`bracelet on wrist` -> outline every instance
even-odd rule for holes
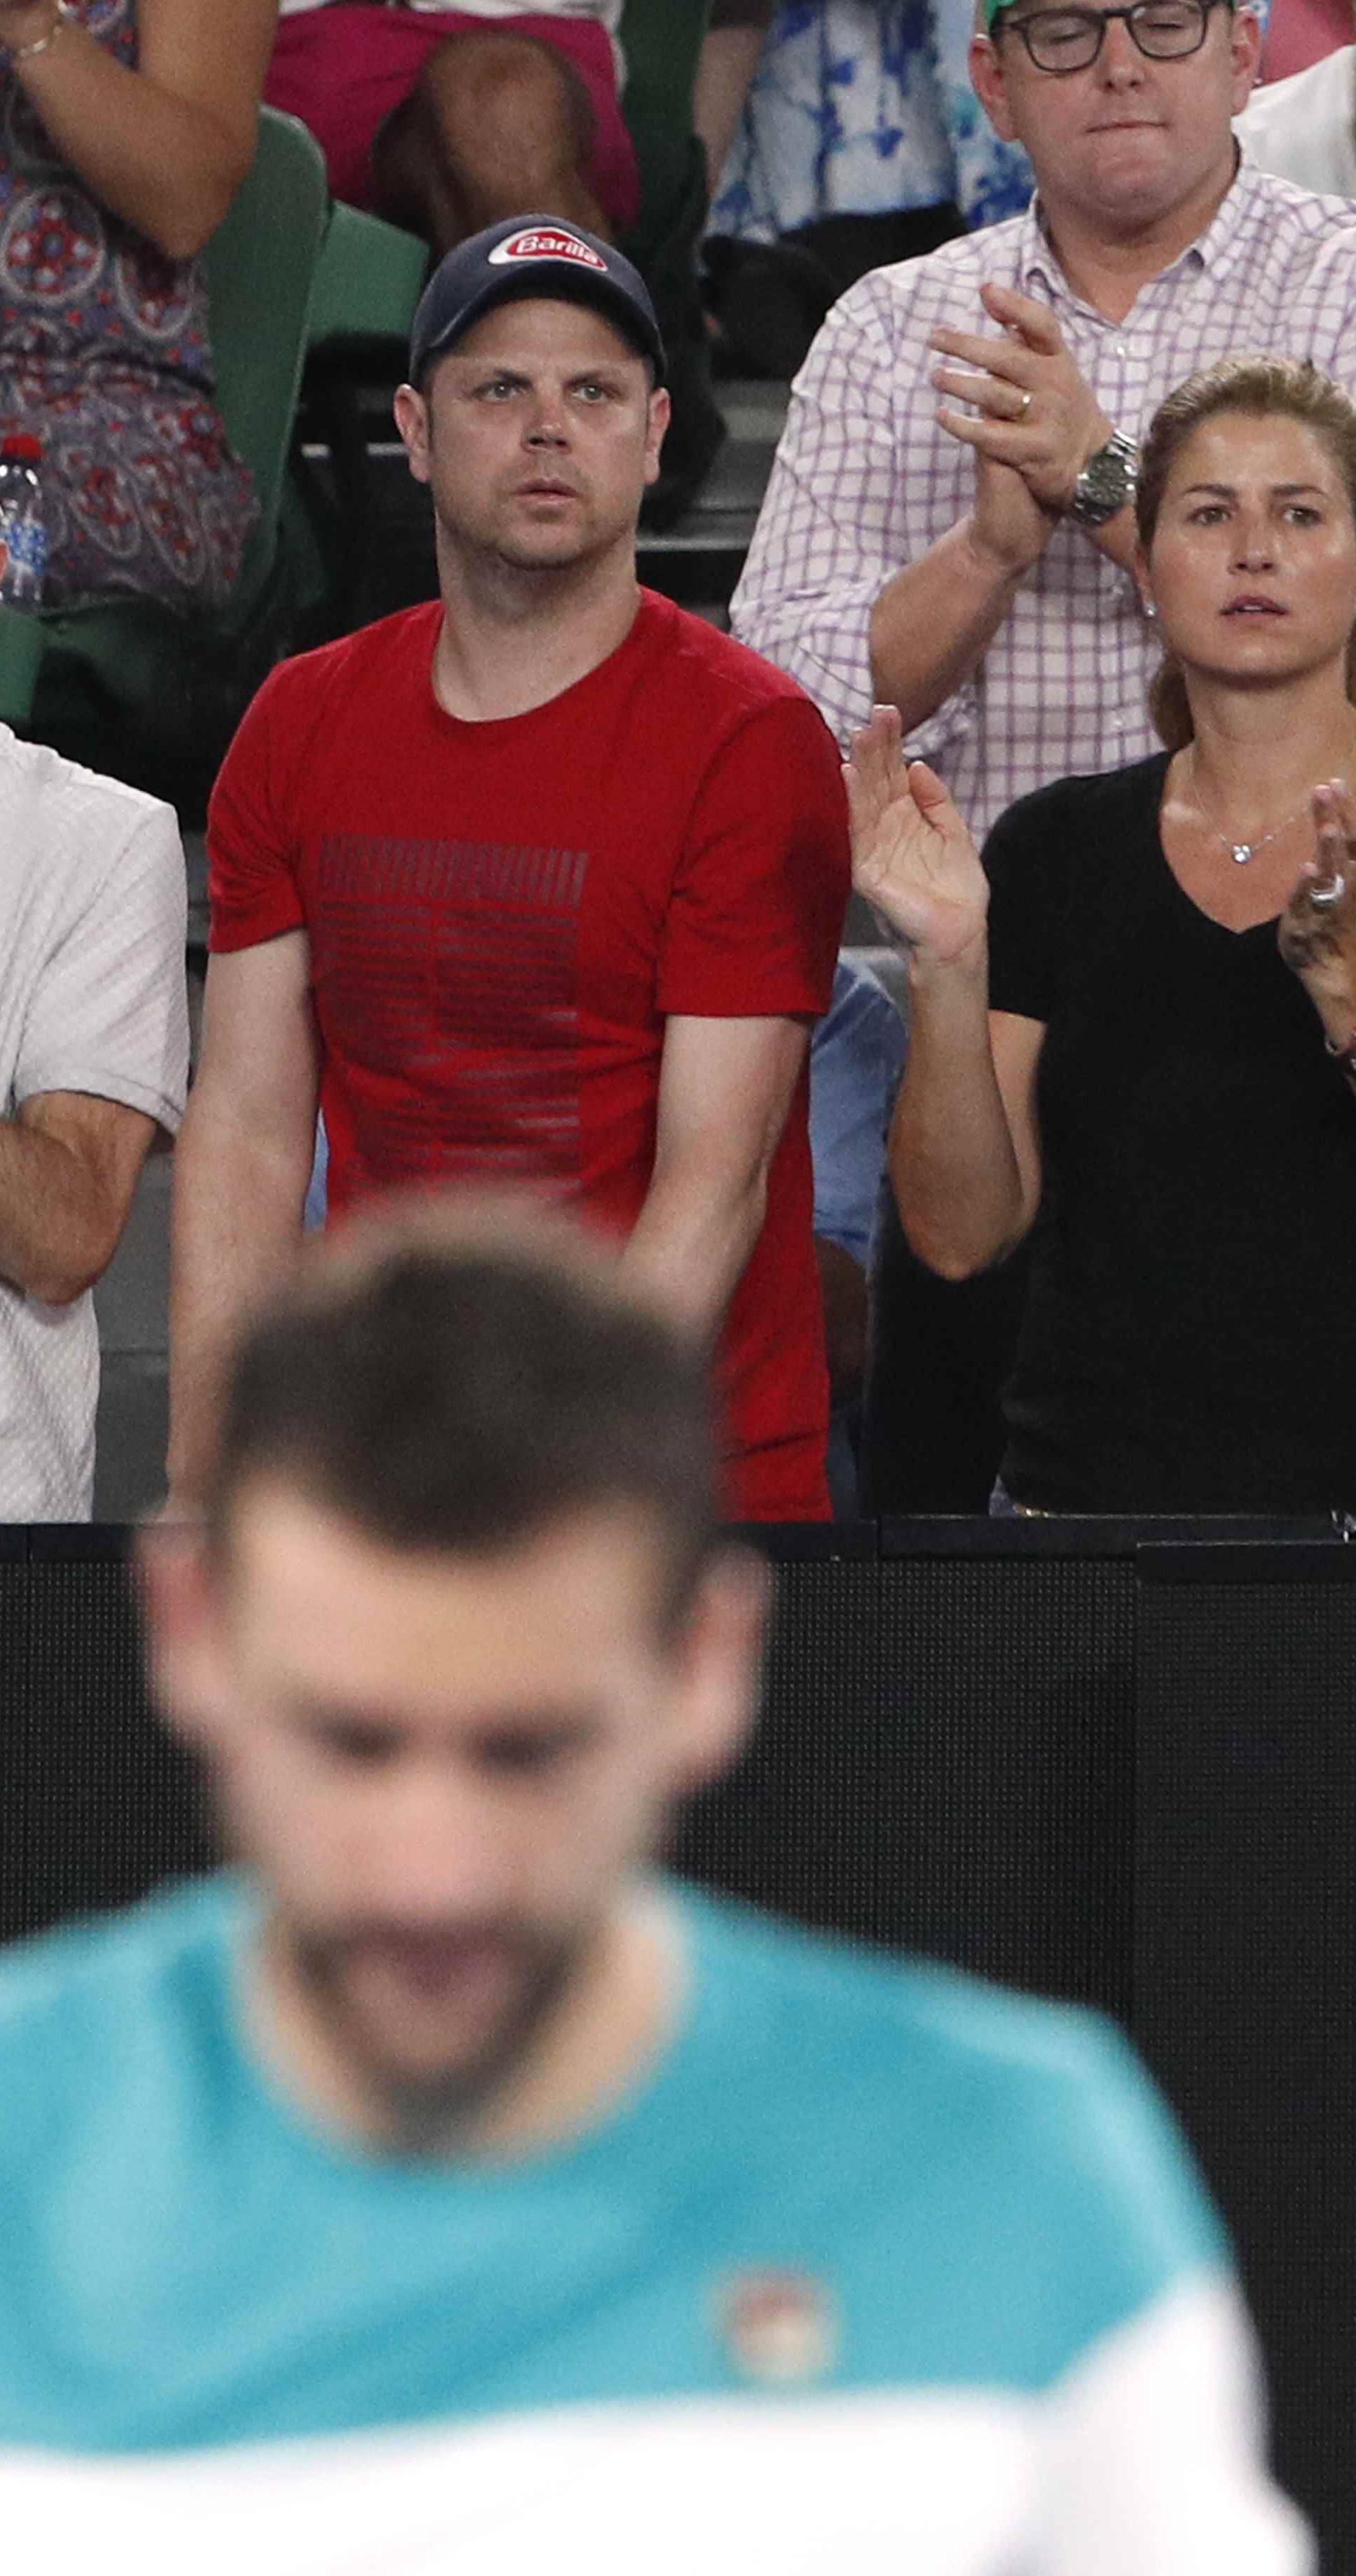
[[[67,0],[53,0],[53,12],[46,32],[36,39],[20,44],[8,43],[5,49],[11,62],[35,58],[44,54],[50,49],[66,24],[78,22],[76,9]]]

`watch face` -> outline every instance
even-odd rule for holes
[[[1133,482],[1132,458],[1120,440],[1107,443],[1087,460],[1077,480],[1071,507],[1074,515],[1092,524],[1099,524],[1121,508],[1129,495]]]

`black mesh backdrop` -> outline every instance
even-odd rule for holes
[[[889,1825],[894,1793],[894,1754],[882,1722],[879,1662],[879,1570],[873,1562],[792,1563],[779,1568],[777,1621],[769,1652],[763,1712],[751,1750],[730,1777],[691,1800],[674,1852],[675,1864],[692,1879],[783,1912],[810,1925],[885,1941],[898,1938],[889,1869]]]
[[[735,1774],[694,1801],[675,1856],[688,1875],[820,1925],[892,1945],[913,1946],[999,1978],[1124,2009],[1129,1955],[1135,1577],[1133,1560],[952,1560],[942,1557],[883,1563],[784,1563],[764,1716],[752,1750]]]
[[[1028,1559],[1020,1566],[1000,1557],[967,1562],[909,1560],[883,1566],[881,1660],[884,1689],[909,1745],[909,1767],[897,1820],[898,1873],[909,1909],[902,1930],[919,1946],[991,1976],[1121,2009],[1124,2004],[1130,1897],[1134,1576],[1132,1560]]]
[[[1135,2035],[1183,2117],[1231,2224],[1271,2366],[1278,2462],[1285,2482],[1306,2499],[1328,2537],[1331,2569],[1356,2567],[1356,1762],[1356,1548],[1330,1552],[1324,1578],[1291,1578],[1274,1551],[1266,1580],[1209,1581],[1211,1549],[1167,1567],[1176,1580],[1144,1582],[1140,1617]]]
[[[0,1652],[5,1652],[6,1739],[4,1793],[0,1803],[0,1939],[37,1930],[61,1919],[129,1901],[169,1876],[202,1866],[207,1858],[195,1769],[150,1716],[146,1708],[138,1630],[120,1550],[97,1556],[39,1557],[30,1564],[0,1567]],[[7,1657],[18,1646],[17,1668]]]

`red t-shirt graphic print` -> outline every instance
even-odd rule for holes
[[[369,1191],[436,1174],[488,1186],[526,1181],[574,1190],[582,1177],[578,1083],[578,916],[589,854],[562,849],[409,840],[336,833],[321,838],[317,868],[318,901],[310,927],[312,974],[322,1025],[359,1030],[367,1081],[346,1091],[350,1127],[337,1204]],[[455,1126],[446,1115],[451,1098],[458,1104]]]

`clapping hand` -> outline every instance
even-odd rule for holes
[[[987,283],[980,291],[986,313],[1004,326],[1002,338],[938,327],[929,336],[939,360],[932,368],[932,382],[941,392],[970,406],[977,418],[944,403],[937,416],[942,429],[998,464],[1017,470],[1035,502],[1051,513],[1066,508],[1086,460],[1111,436],[1114,425],[1098,406],[1047,305],[1008,286]]]
[[[1333,780],[1314,789],[1312,807],[1318,850],[1317,859],[1305,862],[1277,927],[1281,956],[1303,982],[1331,1037],[1342,1043],[1356,1031],[1356,806],[1344,781]]]
[[[941,964],[959,963],[983,939],[989,890],[973,839],[941,781],[925,763],[903,761],[898,709],[877,706],[868,725],[855,734],[845,772],[852,832],[854,884],[892,931],[917,952]]]

